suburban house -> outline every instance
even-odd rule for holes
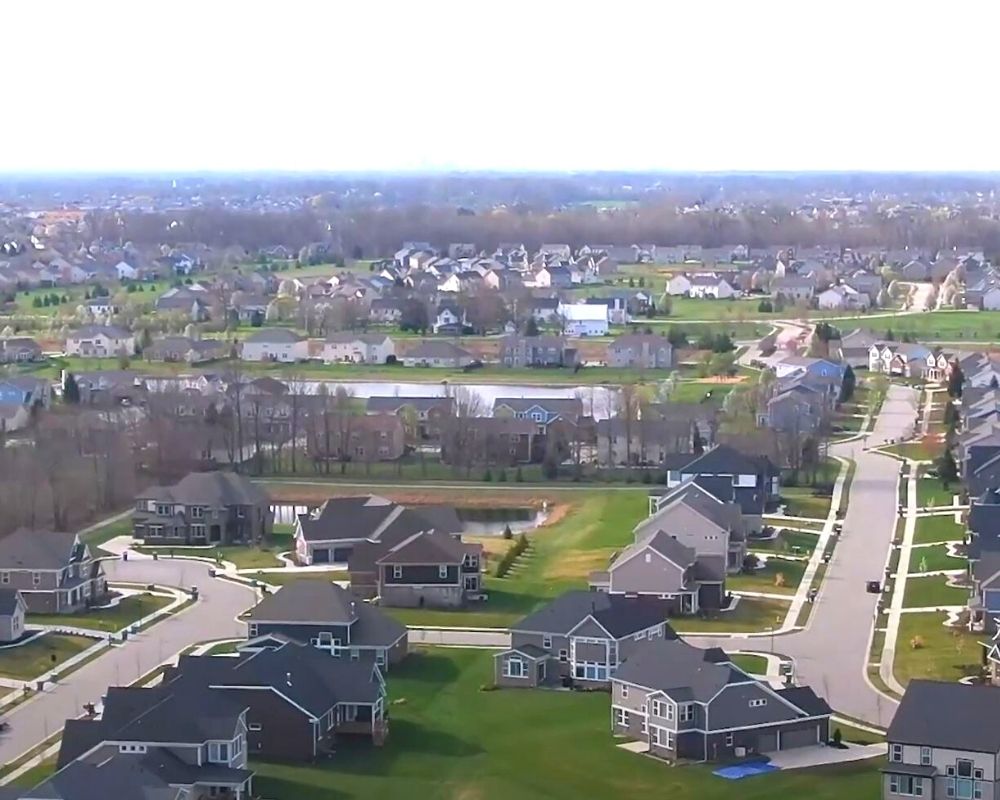
[[[278,328],[263,328],[254,332],[241,343],[240,358],[246,361],[292,363],[307,360],[309,356],[308,340],[291,330]]]
[[[663,464],[669,457],[678,453],[692,453],[692,445],[699,427],[696,418],[663,417],[651,409],[638,420],[621,415],[598,420],[595,425],[596,435],[596,455],[599,463],[604,466],[657,466]]]
[[[501,687],[530,688],[542,686],[577,685],[584,687],[606,687],[621,662],[646,639],[676,638],[674,631],[666,622],[667,606],[661,601],[644,598],[632,598],[583,590],[572,590],[558,597],[539,610],[511,625],[511,647],[494,655],[495,682]]]
[[[539,424],[531,420],[507,416],[492,417],[452,418],[445,421],[442,427],[441,459],[444,464],[481,464],[505,467],[521,464],[541,462],[544,455],[545,436],[540,430]]]
[[[544,433],[548,426],[561,420],[575,425],[583,413],[583,402],[578,398],[528,398],[496,397],[494,401],[492,412],[494,417],[528,420],[538,424],[538,433]]]
[[[826,413],[832,405],[828,395],[807,385],[803,381],[796,380],[790,385],[776,385],[775,392],[767,401],[764,411],[758,418],[759,427],[786,433],[808,434],[818,431],[826,418]]]
[[[825,359],[792,355],[788,355],[774,363],[775,374],[782,388],[790,386],[789,379],[793,379],[807,383],[812,388],[820,390],[834,402],[838,399],[841,392],[846,366]]]
[[[777,276],[771,283],[771,291],[773,295],[793,302],[798,301],[811,301],[816,294],[816,280],[811,276],[793,275]]]
[[[573,367],[577,362],[577,349],[561,336],[529,336],[509,335],[500,340],[500,363],[509,367]]]
[[[408,417],[412,415],[417,427],[417,435],[423,440],[439,438],[443,419],[449,418],[453,415],[454,399],[449,397],[406,397],[370,396],[366,402],[366,414],[389,414],[399,417],[406,426]]]
[[[180,315],[194,322],[201,322],[209,319],[211,298],[206,290],[198,284],[194,286],[175,287],[166,291],[155,301],[154,308],[159,314],[171,314]]]
[[[615,368],[661,369],[670,369],[673,365],[673,347],[666,337],[647,334],[631,334],[618,337],[608,347],[608,366]]]
[[[150,361],[172,362],[192,364],[203,363],[228,357],[230,350],[230,346],[225,340],[217,339],[194,339],[183,336],[166,336],[153,341],[151,345],[143,350],[143,357]]]
[[[726,653],[717,648],[702,650],[677,639],[658,639],[641,642],[630,651],[611,678],[612,733],[647,743],[649,754],[672,761],[722,761],[827,743],[831,708],[808,687],[773,688],[764,681],[757,680],[732,663]]]
[[[634,542],[615,556],[606,571],[591,573],[590,588],[611,594],[632,597],[656,597],[666,602],[671,615],[690,615],[703,609],[718,610],[727,606],[726,575],[741,572],[747,551],[746,526],[740,507],[734,502],[721,500],[692,479],[663,495],[651,498],[652,514],[633,529]]]
[[[386,670],[407,654],[407,628],[374,605],[364,602],[336,584],[322,580],[303,578],[284,585],[272,594],[268,594],[247,613],[248,640],[242,648],[248,651],[279,648],[289,641],[308,644],[336,658],[354,659],[364,656],[373,657],[376,664]]]
[[[432,505],[407,507],[375,495],[352,497],[331,497],[315,510],[298,516],[294,535],[296,560],[301,564],[347,563],[356,546],[362,543],[387,543],[391,546],[420,531],[433,530],[453,535],[459,534],[463,528],[453,508]]]
[[[252,795],[252,772],[247,767],[247,707],[236,697],[205,689],[159,686],[153,688],[109,687],[100,718],[66,720],[55,773],[20,798],[160,798],[174,800],[214,797],[248,800]]]
[[[350,658],[335,658],[307,644],[289,641],[274,648],[241,653],[236,658],[184,655],[164,673],[163,684],[171,688],[188,687],[212,691],[247,706],[247,747],[252,757],[293,761],[311,761],[321,756],[335,755],[338,740],[365,737],[380,745],[387,735],[386,698],[385,680],[372,654],[353,653]]]
[[[215,471],[190,473],[173,486],[152,486],[143,490],[136,499],[133,521],[133,536],[149,544],[177,545],[214,545],[253,544],[263,542],[272,532],[273,516],[268,495],[261,487],[243,476],[232,472]]]
[[[403,300],[393,297],[386,298],[374,298],[369,307],[369,314],[372,320],[382,323],[389,324],[396,324],[402,319],[403,304]]]
[[[690,287],[687,293],[692,298],[728,299],[738,296],[739,292],[732,286],[726,278],[714,273],[700,273],[689,276]]]
[[[949,798],[995,798],[1000,790],[1000,777],[997,766],[1000,761],[1000,729],[996,724],[1000,709],[1000,694],[996,687],[914,679],[909,682],[886,734],[888,746],[887,761],[883,768],[882,797],[887,800],[900,797]]]
[[[21,363],[41,360],[43,356],[42,348],[35,340],[28,337],[9,337],[0,339],[0,364],[9,363]]]
[[[939,350],[932,350],[926,346],[914,343],[876,342],[869,349],[869,362],[868,366],[870,371],[911,378],[918,378],[930,381],[942,381],[948,376],[950,365],[947,356]]]
[[[639,291],[633,298],[623,295],[619,295],[599,297],[591,297],[584,300],[587,304],[604,307],[606,310],[608,322],[615,325],[628,325],[631,321],[631,314],[633,309],[645,311],[649,304],[649,296]],[[642,300],[637,299],[641,296]]]
[[[341,362],[354,363],[385,364],[388,358],[395,355],[395,344],[391,338],[382,334],[358,334],[347,332],[329,334],[326,338],[322,352],[322,360],[328,364]]]
[[[468,600],[480,597],[483,545],[476,543],[465,543],[455,536],[433,530],[416,532],[388,548],[368,544],[358,545],[351,557],[352,591],[354,575],[360,570],[359,562],[371,549],[385,552],[374,561],[377,574],[377,597],[380,605],[394,607],[430,607],[453,608],[463,606]]]
[[[136,350],[135,336],[121,327],[106,325],[85,325],[67,335],[66,344],[66,355],[84,358],[107,358],[121,355],[132,356]]]
[[[51,385],[50,381],[28,375],[15,375],[7,377],[0,376],[0,404],[8,404],[21,406],[29,410],[34,407],[48,408],[51,402]]]
[[[442,303],[437,309],[432,325],[432,329],[435,334],[451,333],[459,334],[467,323],[465,310],[457,304],[451,303]],[[457,285],[453,291],[458,291]]]
[[[839,350],[840,361],[850,366],[854,369],[868,367],[871,347],[879,340],[871,330],[859,328],[841,336]]]
[[[568,267],[557,265],[543,267],[535,273],[535,285],[544,288],[559,288],[561,289],[570,288],[574,282],[573,278],[573,274]]]
[[[697,479],[699,484],[718,497],[732,499],[739,504],[744,515],[759,517],[778,502],[780,491],[780,472],[767,457],[747,455],[724,443],[702,454],[693,456],[677,455],[668,466],[666,486],[672,489],[691,479]]]
[[[21,638],[25,631],[25,618],[27,611],[27,605],[24,597],[19,590],[10,588],[0,588],[0,643],[7,643],[14,642]]]
[[[405,366],[459,368],[467,366],[473,362],[474,358],[470,352],[449,341],[437,340],[425,340],[418,345],[408,350],[402,355],[401,360]]]
[[[817,304],[820,309],[845,309],[858,310],[868,308],[871,304],[871,299],[867,293],[858,291],[847,283],[831,286],[817,296]]]
[[[35,613],[74,613],[102,601],[107,594],[107,581],[100,561],[94,559],[89,548],[76,533],[39,530],[20,528],[0,540],[0,589],[20,591],[29,612]]]
[[[327,414],[306,429],[306,453],[317,462],[329,460],[338,462],[357,461],[369,463],[379,461],[394,461],[403,456],[406,450],[406,441],[403,420],[391,414],[375,414],[360,416],[347,413]]]
[[[608,334],[609,326],[608,306],[601,304],[595,304],[583,303],[571,304],[561,303],[558,308],[558,314],[562,321],[563,328],[566,335],[575,337],[604,336]]]

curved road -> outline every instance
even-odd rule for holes
[[[148,583],[187,588],[198,587],[200,598],[198,602],[165,619],[84,665],[61,681],[7,712],[0,712],[11,727],[0,735],[0,763],[9,763],[62,728],[66,719],[79,716],[84,703],[99,702],[110,685],[126,685],[153,670],[185,648],[208,639],[245,637],[245,623],[235,619],[257,602],[254,589],[228,581],[208,577],[209,565],[193,561],[171,560],[104,561],[109,581]]]
[[[773,637],[774,652],[793,658],[798,681],[811,686],[839,712],[884,727],[890,724],[897,702],[875,690],[867,679],[869,644],[879,595],[866,593],[866,581],[883,579],[897,521],[899,461],[864,449],[866,442],[861,439],[831,447],[832,454],[856,460],[856,467],[840,540],[836,545],[806,630]],[[913,388],[892,385],[867,444],[875,446],[910,436],[915,423],[918,394]],[[765,636],[688,637],[689,641],[700,646],[719,646],[729,650],[770,651],[771,637]]]

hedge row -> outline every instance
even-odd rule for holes
[[[514,545],[501,557],[497,564],[495,573],[497,578],[501,578],[505,576],[517,558],[529,548],[529,540],[523,531],[517,538]]]

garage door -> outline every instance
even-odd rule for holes
[[[776,751],[778,749],[777,732],[763,732],[758,734],[757,739],[757,751],[761,753],[767,753]]]
[[[781,735],[780,748],[784,750],[800,747],[816,745],[818,742],[818,728],[814,726],[804,729],[794,730],[783,732]]]
[[[313,563],[329,563],[329,549],[323,548],[313,549],[312,559]]]
[[[335,548],[333,552],[333,561],[339,563],[345,563],[349,560],[352,550],[350,547],[342,547],[340,548]]]

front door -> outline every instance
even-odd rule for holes
[[[220,525],[211,525],[210,528],[210,542],[215,543],[221,542],[222,537]]]

